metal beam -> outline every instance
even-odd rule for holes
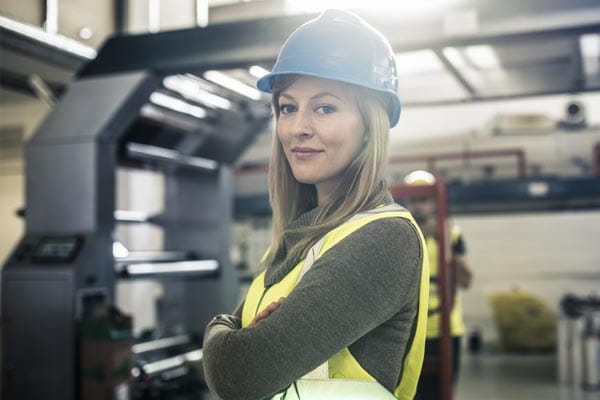
[[[467,80],[454,65],[450,62],[441,49],[435,49],[434,52],[440,60],[446,69],[457,81],[465,90],[470,96],[472,101],[479,98],[477,91]]]
[[[111,38],[101,50],[95,60],[91,62],[79,73],[82,76],[140,69],[150,69],[167,73],[176,73],[193,70],[199,71],[214,68],[243,67],[254,64],[272,65],[283,42],[292,31],[315,15],[299,15],[244,21],[207,26],[209,27],[140,35]],[[417,27],[407,24],[400,28],[398,19],[380,17],[368,18],[390,41],[394,49],[398,52],[422,49],[439,49],[448,46],[459,47],[480,44],[502,44],[544,38],[575,36],[585,33],[600,31],[600,6],[590,12],[595,12],[599,17],[573,20],[571,24],[561,21],[553,25],[548,21],[512,29],[508,27],[501,29],[481,29],[479,33],[467,36],[446,36],[441,29],[439,20],[424,22]],[[503,26],[499,21],[490,26]],[[530,26],[543,26],[533,30]]]

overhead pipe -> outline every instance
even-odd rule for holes
[[[427,164],[428,171],[437,176],[436,163],[441,160],[469,160],[475,158],[506,157],[515,157],[517,161],[517,174],[518,178],[522,179],[526,178],[526,156],[524,151],[520,149],[501,149],[497,150],[485,150],[467,151],[416,155],[396,156],[390,157],[390,164],[425,161]]]

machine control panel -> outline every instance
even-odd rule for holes
[[[83,242],[83,237],[79,236],[42,237],[33,248],[31,257],[34,262],[41,263],[69,263],[73,261],[77,255]]]

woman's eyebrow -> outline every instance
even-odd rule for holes
[[[311,97],[311,99],[316,99],[329,96],[333,97],[339,100],[340,101],[344,102],[344,100],[338,96],[330,92],[321,92]]]
[[[290,100],[294,100],[294,97],[284,92],[282,92],[279,97],[284,97],[290,99]]]
[[[330,96],[335,98],[339,100],[340,101],[344,102],[344,100],[338,96],[330,92],[321,92],[311,96],[311,100],[318,99],[324,97]],[[284,97],[290,100],[295,100],[295,98],[291,95],[285,92],[280,93],[280,98]]]

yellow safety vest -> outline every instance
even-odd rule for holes
[[[419,234],[423,251],[423,258],[420,283],[419,300],[415,332],[404,359],[402,373],[394,395],[397,399],[413,399],[423,363],[425,340],[429,283],[429,268],[424,239],[416,223],[409,212],[401,209],[397,211],[388,211],[367,215],[356,220],[344,223],[326,234],[321,249],[316,257],[317,259],[327,251],[349,235],[372,221],[385,218],[404,218],[411,223]],[[246,296],[242,312],[242,327],[247,327],[254,317],[267,306],[281,297],[285,297],[294,289],[304,261],[302,260],[279,282],[266,289],[264,283],[264,271],[255,278],[250,287]],[[349,350],[345,348],[328,360],[329,372],[329,379],[346,379],[370,381],[376,381],[358,362],[352,355]]]
[[[426,239],[427,252],[428,252],[431,277],[429,301],[429,308],[427,326],[427,338],[440,338],[440,300],[438,288],[439,286],[437,280],[439,268],[439,248],[437,240],[429,235]],[[464,322],[462,312],[461,295],[457,289],[454,296],[454,304],[450,314],[450,331],[452,336],[462,336],[465,331]],[[454,226],[451,232],[451,243],[455,243],[458,239],[460,235],[460,230]]]

